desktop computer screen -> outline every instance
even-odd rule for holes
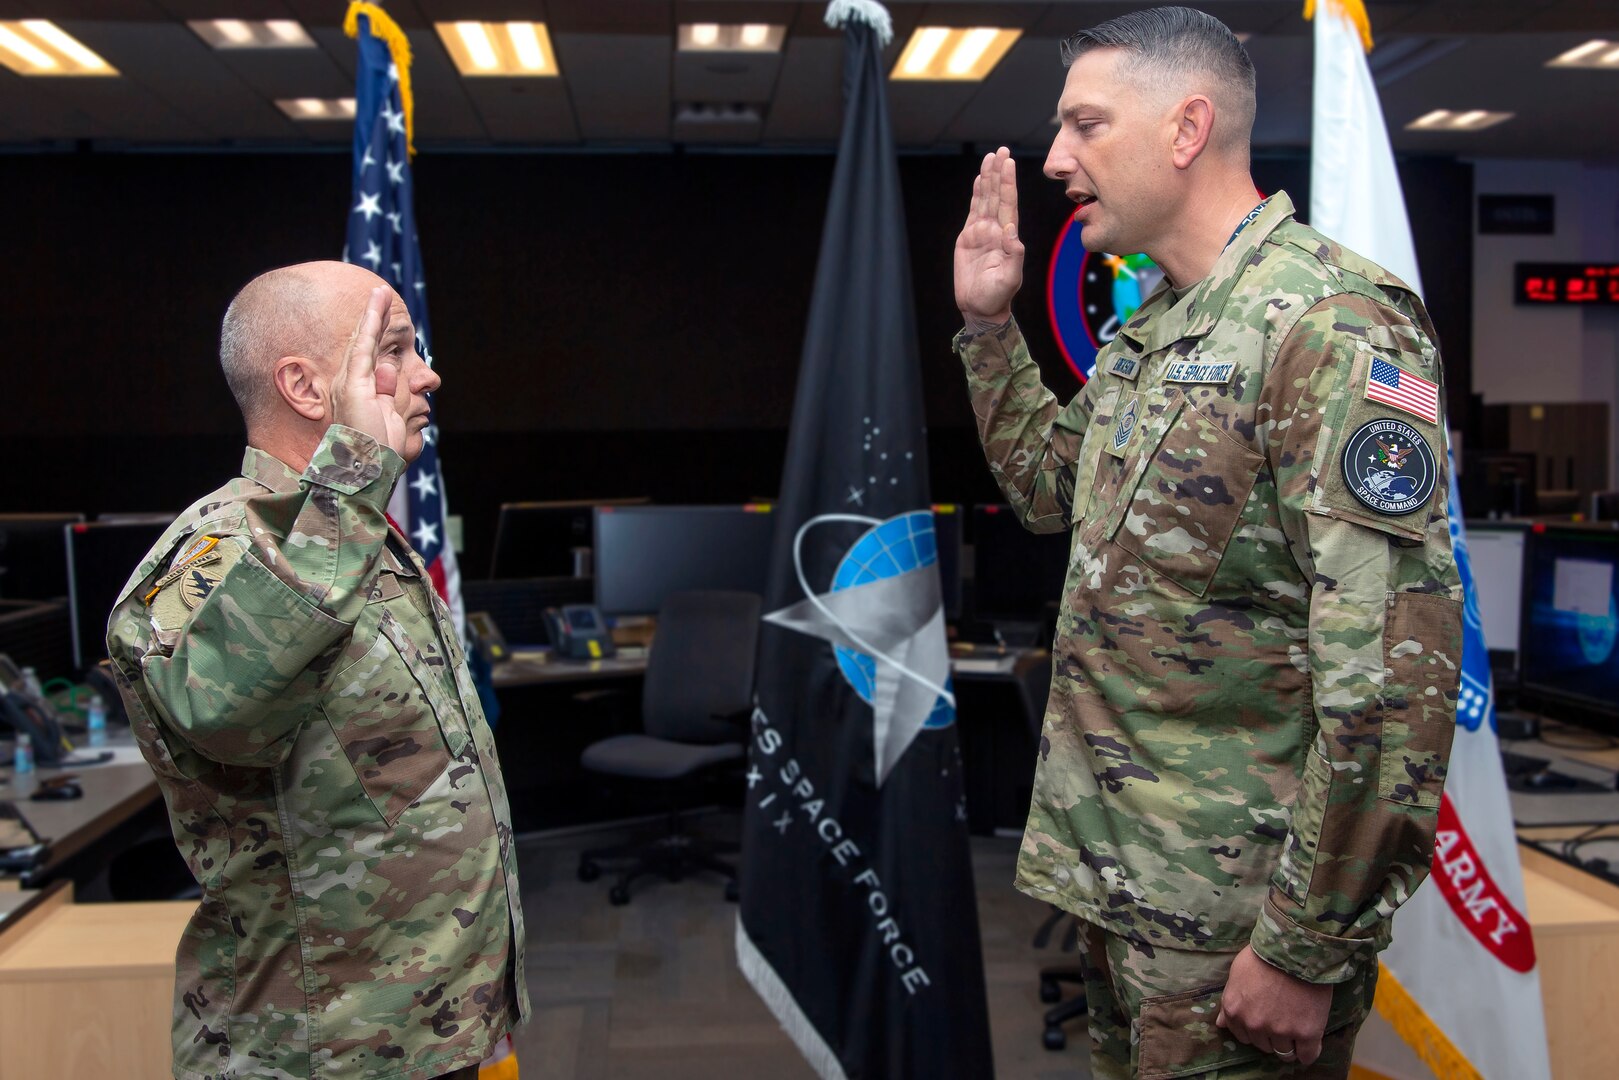
[[[1530,542],[1523,636],[1523,690],[1525,697],[1573,707],[1588,717],[1594,713],[1619,722],[1619,583],[1619,532],[1553,528],[1533,534]]]
[[[151,547],[166,530],[168,522],[98,522],[67,525],[63,531],[67,542],[69,598],[75,669],[82,672],[106,657],[105,641],[108,618],[122,589]]]
[[[1520,625],[1523,606],[1524,567],[1528,526],[1469,521],[1466,526],[1466,535],[1486,644],[1492,653],[1516,654],[1520,651]]]
[[[599,506],[594,517],[594,557],[597,606],[607,615],[656,614],[668,593],[689,590],[733,590],[765,594],[777,516],[767,504],[727,506]]]
[[[67,549],[63,531],[64,526],[84,521],[84,515],[75,513],[0,513],[0,600],[51,600],[67,596]]]
[[[990,621],[1039,622],[1046,604],[1060,600],[1068,566],[1071,534],[1068,529],[1043,535],[1028,531],[1009,505],[981,505],[974,508],[972,526],[974,549],[974,607],[977,618]]]
[[[650,501],[644,498],[504,503],[500,507],[489,573],[490,579],[505,579],[573,576],[590,577],[590,567],[577,565],[575,552],[580,549],[591,549],[593,543],[594,511],[597,506],[643,505]]]

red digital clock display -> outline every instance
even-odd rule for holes
[[[1560,304],[1619,305],[1619,264],[1563,263],[1518,263],[1516,267],[1514,297],[1518,304]]]

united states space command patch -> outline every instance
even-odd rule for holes
[[[1359,501],[1379,513],[1396,516],[1412,513],[1426,504],[1436,488],[1439,473],[1434,451],[1420,432],[1410,425],[1394,419],[1380,419],[1364,424],[1349,437],[1343,454],[1342,465],[1346,486]]]

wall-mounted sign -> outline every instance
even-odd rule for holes
[[[1529,305],[1552,304],[1619,305],[1619,264],[1583,263],[1517,263],[1515,268],[1514,299],[1516,303]]]
[[[1549,235],[1555,233],[1555,203],[1552,195],[1479,195],[1478,200],[1478,233],[1483,234]]]

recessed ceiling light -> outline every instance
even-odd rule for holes
[[[679,25],[677,36],[677,49],[682,52],[780,52],[785,37],[786,26],[760,23],[738,24],[695,23]]]
[[[293,20],[254,21],[235,19],[188,20],[187,25],[200,37],[212,47],[220,50],[249,49],[315,48],[315,43],[300,24]]]
[[[891,72],[891,78],[899,80],[981,81],[995,66],[1021,35],[1022,30],[987,27],[963,28],[928,26],[915,29]]]
[[[299,98],[297,99],[277,99],[276,104],[286,115],[293,119],[303,121],[323,121],[352,120],[356,114],[356,98],[327,99],[315,98]]]
[[[94,51],[50,21],[38,18],[18,21],[0,21],[0,64],[23,76],[116,76],[119,72]]]
[[[1600,69],[1619,70],[1619,41],[1600,39],[1594,39],[1563,53],[1546,63],[1548,67]]]
[[[507,76],[556,77],[559,72],[546,24],[525,21],[502,22],[458,21],[434,23],[435,29],[459,72],[464,76]]]
[[[1427,131],[1478,131],[1508,121],[1514,117],[1516,113],[1479,110],[1456,111],[1445,109],[1436,109],[1406,124],[1406,130]]]

